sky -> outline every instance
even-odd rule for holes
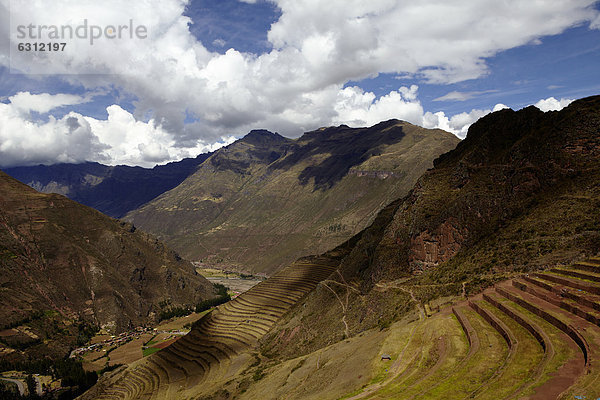
[[[369,0],[103,0],[0,0],[0,167],[92,161],[149,167],[215,150],[256,129],[266,129],[293,138],[320,127],[333,125],[370,126],[395,117],[428,128],[442,128],[464,139],[470,125],[485,114],[507,107],[517,110],[532,104],[547,112],[561,109],[577,98],[600,94],[600,1],[590,0]]]

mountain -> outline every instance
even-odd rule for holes
[[[2,343],[6,346],[37,354],[64,355],[80,333],[77,328],[101,327],[115,333],[156,320],[158,312],[168,303],[171,307],[195,304],[214,295],[212,285],[195,271],[193,266],[154,238],[137,230],[130,224],[112,219],[97,211],[56,194],[41,194],[0,171],[0,312],[1,330],[16,328],[17,337]]]
[[[194,158],[190,158],[149,169],[140,167],[118,166],[108,166],[92,162],[80,164],[63,164],[8,168],[4,170],[9,175],[41,192],[62,194],[78,202],[96,209],[112,217],[121,218],[128,212],[134,210],[165,192],[175,187],[196,170],[196,169],[211,153],[206,153]]]
[[[306,133],[295,141],[264,130],[251,132],[242,139],[214,153],[189,177],[178,186],[127,215],[126,219],[163,240],[187,258],[222,267],[269,274],[301,256],[327,250],[346,240],[369,224],[381,208],[394,199],[406,194],[421,174],[431,167],[434,158],[454,148],[459,141],[454,135],[440,130],[430,130],[392,119],[369,128],[329,127]]]
[[[125,399],[264,399],[455,398],[495,399],[500,398],[598,398],[600,369],[595,361],[600,355],[600,323],[598,317],[600,277],[600,95],[576,101],[562,111],[544,113],[532,107],[518,111],[504,110],[485,116],[470,128],[467,138],[452,151],[439,157],[408,194],[384,207],[369,226],[338,247],[321,255],[299,259],[240,297],[201,319],[188,335],[169,348],[104,378],[82,398]]]
[[[318,287],[307,300],[289,313],[280,326],[272,330],[264,341],[265,351],[289,357],[307,353],[347,336],[400,319],[412,308],[415,300],[423,304],[444,296],[456,296],[473,294],[496,282],[518,274],[574,261],[600,253],[600,95],[576,101],[562,111],[545,113],[532,106],[516,112],[508,109],[485,116],[470,127],[467,137],[452,151],[434,160],[435,167],[422,176],[407,196],[389,204],[368,228],[355,238],[358,242],[339,266],[339,275],[330,277],[340,298],[346,298],[343,310],[337,297],[326,287]],[[284,343],[276,338],[295,332],[295,341]]]

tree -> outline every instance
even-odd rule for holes
[[[37,398],[37,386],[36,381],[33,377],[32,374],[28,374],[25,381],[26,383],[30,398]]]

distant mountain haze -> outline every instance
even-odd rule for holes
[[[175,187],[191,174],[211,153],[206,153],[193,158],[158,166],[151,169],[139,167],[121,166],[108,166],[92,162],[80,164],[62,164],[7,168],[3,170],[15,178],[41,192],[62,194],[85,205],[92,207],[114,218],[118,218],[139,207],[163,193]]]

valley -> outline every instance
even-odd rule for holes
[[[543,113],[536,109],[504,110],[483,118],[471,127],[468,137],[454,150],[439,157],[408,194],[384,206],[366,228],[332,250],[295,261],[245,293],[199,320],[188,334],[167,349],[138,362],[123,371],[105,375],[82,399],[229,399],[428,398],[433,399],[562,398],[600,396],[595,349],[599,348],[600,332],[598,315],[600,236],[597,201],[600,191],[599,163],[600,97],[579,100],[559,113]]]
[[[230,363],[238,367],[246,364],[248,357],[247,351],[256,345],[258,341],[283,314],[322,280],[335,270],[336,262],[343,253],[342,248],[326,256],[300,260],[282,270],[274,276],[208,314],[194,324],[192,332],[157,354],[132,365],[116,380],[111,382],[112,378],[107,376],[104,382],[85,395],[91,398],[136,398],[141,395],[162,398],[187,396],[183,393],[187,390],[194,392],[200,383],[205,387],[211,387],[215,381],[214,373],[223,374]],[[169,384],[178,382],[176,386]]]
[[[403,0],[96,0],[20,1],[0,0],[4,46],[0,46],[0,400],[600,400],[600,0],[479,0],[475,1]]]
[[[300,138],[293,140],[265,130],[252,131],[241,139],[217,151],[204,161],[196,171],[175,188],[127,214],[124,218],[138,227],[155,235],[188,259],[216,268],[234,268],[239,272],[269,276],[300,257],[322,253],[342,243],[369,225],[380,210],[392,201],[407,194],[420,176],[433,165],[433,160],[456,146],[459,140],[453,135],[438,129],[425,129],[400,120],[389,120],[370,127],[352,128],[345,125],[326,127],[303,134]]]
[[[115,368],[122,365],[126,366],[165,348],[173,344],[176,340],[189,333],[192,326],[205,315],[215,309],[213,308],[200,312],[193,312],[188,315],[171,318],[154,326],[140,327],[130,331],[123,332],[118,335],[111,335],[105,332],[100,332],[85,345],[74,350],[70,354],[70,358],[81,359],[85,371],[100,371],[106,368]],[[234,299],[264,280],[257,277],[246,275],[241,275],[235,272],[196,267],[197,272],[201,274],[214,284],[224,285],[227,289],[228,294]]]
[[[114,221],[58,195],[41,194],[0,173],[3,234],[1,265],[13,274],[4,277],[2,301],[14,309],[38,310],[10,320],[1,332],[3,357],[13,357],[8,367],[23,365],[34,371],[32,358],[50,348],[58,354],[76,349],[65,362],[78,371],[80,382],[70,392],[83,400],[179,399],[183,400],[280,399],[562,399],[600,397],[600,229],[600,95],[576,101],[561,111],[545,113],[534,107],[501,110],[483,117],[470,127],[467,137],[451,151],[439,151],[453,142],[445,133],[428,131],[394,119],[369,128],[331,127],[308,133],[295,141],[267,131],[256,131],[211,155],[180,184],[127,215],[132,222]],[[51,279],[45,269],[65,271],[79,286],[76,292]],[[155,233],[195,260],[189,263],[139,227]],[[55,244],[55,237],[63,237],[73,248]],[[16,272],[27,271],[27,289]],[[409,167],[419,157],[418,167]]]
[[[206,268],[196,262],[196,271],[201,275],[214,284],[221,284],[228,288],[233,299],[268,278],[263,275],[258,275],[246,274],[228,270],[224,270],[212,268]]]

